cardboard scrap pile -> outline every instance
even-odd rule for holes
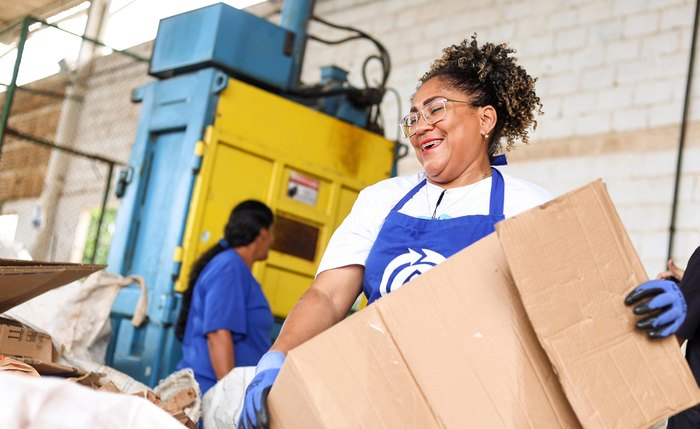
[[[50,336],[43,332],[36,331],[11,319],[0,318],[0,372],[8,371],[35,376],[58,376],[98,391],[121,393],[118,387],[103,374],[57,363],[61,353],[54,345]],[[89,265],[0,259],[0,313],[50,290],[86,276],[105,267],[101,265]],[[195,401],[197,394],[193,388],[188,388],[172,396],[168,401],[163,401],[154,391],[148,390],[134,394],[148,400],[163,409],[186,427],[195,429],[196,425],[183,411]]]
[[[645,428],[700,402],[700,392],[674,338],[654,342],[634,329],[635,317],[623,303],[624,295],[647,278],[602,182],[598,181],[496,225],[496,231],[396,291],[290,352],[270,395],[273,428],[344,428],[367,427],[404,428],[453,428],[476,427],[501,428]]]

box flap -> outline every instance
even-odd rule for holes
[[[79,377],[87,374],[87,371],[72,366],[60,364],[55,362],[47,362],[36,359],[19,357],[17,359],[33,367],[40,375],[47,376]]]
[[[565,393],[581,424],[587,428],[620,428],[645,427],[700,402],[700,392],[674,338],[661,341],[652,341],[634,329],[635,317],[623,302],[625,295],[647,277],[602,182],[598,181],[560,197],[544,205],[497,224],[496,228],[522,301],[539,340],[559,377]]]
[[[0,259],[0,314],[19,304],[45,292],[86,276],[105,267],[104,265],[49,263],[37,261],[25,261]]]
[[[54,262],[38,261],[30,260],[8,259],[0,258],[0,267],[5,267],[18,266],[22,267],[26,266],[31,267],[35,267],[39,266],[46,267],[57,267],[61,268],[68,267],[75,267],[77,268],[91,266],[88,264],[75,263],[63,262]]]
[[[270,404],[272,428],[279,429],[356,427],[361,428],[420,428],[439,427],[431,411],[404,362],[378,312],[376,306],[372,305],[289,352],[288,356],[270,394]]]
[[[505,428],[522,427],[544,428],[551,427],[576,428],[580,426],[562,391],[554,372],[531,327],[512,281],[506,260],[496,234],[491,234],[447,260],[375,304],[417,383],[443,427]]]

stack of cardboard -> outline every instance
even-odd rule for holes
[[[50,290],[86,276],[104,267],[100,265],[89,265],[0,259],[0,314],[13,307]],[[69,377],[84,376],[86,372],[74,367],[59,364],[56,362],[61,352],[54,347],[51,337],[45,333],[36,331],[9,319],[0,318],[0,355],[10,356],[31,366],[41,375],[57,375]]]
[[[121,393],[120,389],[102,374],[87,371],[56,362],[61,353],[54,345],[50,335],[37,331],[10,319],[0,318],[0,372],[7,371],[37,376],[59,376],[76,383],[100,391]],[[101,265],[89,265],[0,259],[0,313],[50,290],[86,276],[105,267]],[[147,399],[158,406],[188,428],[195,429],[196,426],[184,411],[188,407],[195,401],[197,394],[193,388],[180,391],[167,401],[162,401],[158,395],[149,389],[134,395]]]

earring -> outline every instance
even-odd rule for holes
[[[487,132],[485,135],[484,133],[484,138],[488,139],[489,138],[489,134]]]

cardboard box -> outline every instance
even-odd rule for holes
[[[11,320],[0,318],[0,355],[6,355],[32,358],[42,360],[50,363],[56,355],[50,336],[44,333],[36,331]]]
[[[290,352],[270,395],[273,428],[454,428],[477,427],[500,428],[644,428],[700,402],[700,392],[674,338],[654,342],[634,329],[635,317],[622,301],[627,292],[647,278],[601,180],[498,224],[496,231],[396,291]]]

